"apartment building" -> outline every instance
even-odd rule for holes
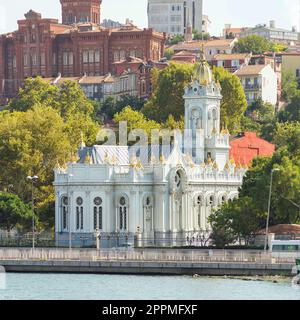
[[[207,27],[208,23],[207,18],[203,23],[203,0],[148,0],[148,22],[149,28],[152,28],[159,32],[165,32],[170,35],[185,34],[189,21],[192,25],[193,29],[197,30],[198,32],[202,32],[203,26]]]
[[[258,99],[261,98],[265,102],[269,103],[276,107],[277,103],[277,76],[275,72],[272,67],[268,64],[269,65],[251,65],[245,66],[236,71],[234,74],[239,77],[244,88],[246,95],[247,100],[249,105],[250,105]]]

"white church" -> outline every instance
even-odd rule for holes
[[[237,197],[246,169],[236,165],[229,158],[229,130],[220,130],[220,108],[221,98],[220,85],[215,82],[210,68],[203,57],[184,93],[185,107],[185,128],[190,134],[191,142],[184,148],[176,140],[168,154],[158,150],[156,156],[151,153],[149,162],[144,161],[141,153],[133,156],[130,147],[101,145],[88,148],[82,143],[78,152],[78,157],[65,168],[56,168],[54,185],[56,194],[55,221],[56,240],[58,245],[67,246],[70,240],[73,247],[90,247],[96,245],[96,237],[100,238],[100,247],[109,248],[134,244],[139,247],[156,246],[168,246],[202,245],[204,239],[208,239],[211,229],[208,218],[222,203]]]

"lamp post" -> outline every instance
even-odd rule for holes
[[[71,224],[71,203],[69,193],[69,179],[73,177],[73,174],[68,174],[67,177],[67,195],[68,203],[67,201],[68,207],[68,219],[69,235],[69,250],[72,250],[72,241]]]
[[[31,182],[32,191],[31,189],[32,195],[32,248],[34,251],[35,247],[35,222],[34,205],[34,183],[38,181],[38,176],[34,175],[36,176],[29,176],[28,175],[27,180]]]
[[[271,173],[270,188],[269,196],[268,207],[268,211],[266,227],[265,241],[264,248],[264,253],[266,253],[267,249],[268,242],[269,224],[270,216],[271,204],[272,192],[273,178],[274,172],[278,172],[281,170],[277,169],[272,169]]]

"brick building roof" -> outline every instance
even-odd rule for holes
[[[230,152],[230,158],[236,160],[234,161],[238,164],[250,166],[254,158],[259,156],[266,157],[271,157],[275,151],[275,145],[272,144],[258,137],[256,133],[250,132],[245,132],[242,137],[239,137],[230,142],[231,147]]]

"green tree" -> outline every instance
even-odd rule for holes
[[[150,138],[151,134],[151,130],[155,129],[159,129],[162,128],[160,124],[152,120],[148,120],[141,112],[133,110],[130,106],[129,106],[125,108],[119,113],[115,114],[114,119],[115,122],[118,123],[122,121],[126,121],[127,123],[127,127],[129,132],[135,129],[141,129],[145,131],[148,135]]]
[[[261,227],[259,222],[261,217],[259,212],[252,198],[244,197],[224,204],[220,210],[210,216],[209,221],[211,223],[213,231],[211,237],[214,243],[218,246],[225,246],[233,243],[239,240],[240,244],[244,241],[246,245],[250,245],[258,231],[259,231]]]
[[[59,94],[59,91],[57,86],[52,85],[44,80],[40,77],[35,78],[29,78],[25,79],[23,87],[20,88],[17,97],[11,100],[9,104],[9,109],[16,111],[26,111],[36,105],[41,105],[50,106],[54,108],[58,108],[57,102],[57,98]]]
[[[71,153],[75,148],[71,145],[68,134],[66,131],[64,122],[57,111],[49,107],[36,106],[26,112],[0,112],[0,118],[1,124],[0,131],[0,167],[6,169],[0,171],[0,180],[7,186],[11,186],[11,190],[18,195],[26,202],[29,202],[31,198],[31,186],[25,178],[30,175],[39,175],[39,181],[36,192],[37,206],[45,201],[54,193],[53,184],[54,177],[53,170],[58,162],[62,166],[69,158]]]
[[[210,35],[209,33],[201,32],[203,33],[196,31],[198,30],[193,30],[193,39],[196,40],[205,40],[205,41],[210,39]]]
[[[174,45],[184,41],[184,36],[182,35],[177,35],[170,37],[167,41],[167,45]]]
[[[162,127],[167,129],[174,130],[178,129],[183,131],[184,129],[185,124],[184,123],[184,117],[182,116],[179,121],[176,121],[172,115],[169,115],[168,119],[167,119],[166,123],[162,124]]]
[[[270,122],[274,120],[275,115],[275,111],[274,106],[269,103],[264,102],[261,98],[253,102],[248,108],[246,112],[247,115],[254,121],[260,124],[265,124]]]
[[[168,59],[166,60],[171,60],[171,59],[174,54],[174,50],[171,48],[167,48],[165,51],[164,56]]]
[[[74,81],[65,81],[58,87],[59,93],[56,98],[56,108],[62,117],[66,119],[73,115],[74,113],[86,115],[92,118],[94,110],[94,107],[91,101],[87,98],[85,94],[78,84]],[[42,104],[45,105],[45,103]]]
[[[297,90],[297,93],[291,98],[291,102],[283,109],[279,112],[278,116],[278,120],[281,122],[295,122],[300,121],[300,90]]]
[[[294,74],[290,71],[282,70],[282,98],[289,102],[296,96],[299,95],[300,90],[299,89],[299,85]]]
[[[257,35],[251,35],[244,38],[240,38],[236,44],[235,45],[235,51],[239,53],[246,53],[261,54],[267,51],[269,51],[273,49],[272,45],[269,41],[262,37]]]
[[[166,68],[159,72],[158,76],[155,72],[154,75],[158,77],[152,81],[153,88],[152,97],[145,105],[142,111],[148,118],[161,122],[165,122],[168,118],[169,115],[173,115],[175,120],[179,120],[184,113],[184,104],[183,95],[185,86],[188,84],[191,78],[194,66],[189,64],[172,63]]]
[[[98,123],[93,120],[94,114],[94,108],[93,103],[89,100],[76,82],[72,81],[66,81],[57,86],[48,83],[39,77],[33,79],[31,78],[25,80],[25,84],[19,91],[17,98],[13,99],[8,108],[13,111],[29,111],[33,109],[37,106],[41,108],[51,108],[57,111],[62,118],[64,119],[66,132],[68,133],[73,148],[79,144],[81,137],[81,131],[84,135],[86,142],[91,144],[95,141],[98,130]]]
[[[245,112],[247,108],[247,102],[244,90],[242,85],[238,77],[232,74],[226,70],[222,67],[215,67],[213,70],[215,80],[220,83],[221,87],[221,91],[223,98],[221,104],[221,123],[226,126],[232,134],[238,133],[241,128],[241,121]]]
[[[31,219],[32,215],[31,207],[27,205],[16,195],[8,193],[0,192],[0,228],[9,232],[15,228],[23,228],[28,225]]]

